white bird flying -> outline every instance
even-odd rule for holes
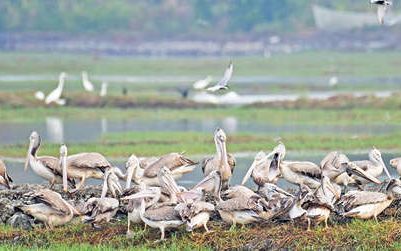
[[[225,71],[223,78],[215,85],[206,89],[206,90],[211,92],[215,92],[219,90],[228,89],[228,83],[232,76],[233,70],[233,64],[230,60],[230,63],[226,70]]]
[[[94,91],[94,87],[92,83],[89,80],[88,75],[86,71],[83,71],[82,74],[82,82],[83,86],[86,91],[90,92]]]
[[[46,96],[45,103],[47,104],[56,103],[60,105],[64,105],[66,100],[60,99],[62,94],[66,77],[67,76],[65,72],[61,72],[59,76],[59,83],[56,89],[55,89]]]
[[[370,3],[373,4],[377,5],[377,14],[378,20],[380,24],[384,24],[384,17],[387,12],[389,8],[392,4],[392,1],[390,0],[370,0]]]
[[[212,79],[211,76],[207,76],[206,78],[196,81],[193,85],[193,88],[197,90],[201,90],[206,88],[210,83]]]
[[[103,97],[105,97],[107,94],[107,90],[108,84],[107,82],[103,82],[101,86],[100,96]]]

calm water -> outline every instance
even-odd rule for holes
[[[24,123],[0,121],[0,145],[15,144],[27,144],[30,133],[34,130],[38,131],[45,142],[60,143],[68,143],[91,142],[99,140],[104,134],[114,132],[145,131],[179,131],[183,132],[188,131],[207,132],[212,133],[218,127],[222,127],[228,134],[239,132],[248,132],[268,134],[277,137],[283,134],[290,133],[302,133],[325,134],[336,133],[347,134],[351,136],[394,133],[401,130],[401,125],[385,125],[381,124],[353,125],[342,126],[336,125],[303,125],[290,123],[279,126],[269,123],[269,117],[264,121],[255,122],[253,121],[242,120],[235,117],[226,117],[222,119],[204,119],[200,120],[192,119],[185,119],[169,120],[167,124],[165,120],[145,120],[131,119],[121,120],[99,119],[77,120],[64,119],[56,117],[48,117],[42,121]]]
[[[23,162],[15,162],[5,161],[10,175],[14,180],[16,184],[27,183],[44,183],[43,179],[39,177],[30,169],[26,172],[23,171]],[[231,183],[232,185],[239,184],[254,159],[251,157],[237,157],[237,163]],[[179,184],[189,188],[191,187],[201,180],[203,176],[202,172],[200,168],[196,168],[193,172],[184,176],[179,180]],[[306,160],[314,162],[318,164],[324,156],[322,154],[302,155],[289,153],[287,159],[290,160]],[[387,165],[391,174],[395,177],[398,177],[396,170],[388,165],[390,159],[401,155],[387,154],[383,154],[383,160]],[[367,153],[365,154],[358,154],[348,155],[351,160],[362,160],[367,159]],[[125,167],[125,162],[120,161],[114,162],[112,161],[113,164],[119,167],[125,172],[124,165]],[[280,180],[278,185],[284,188],[293,186],[283,180]],[[101,181],[97,180],[88,180],[86,184],[101,184]],[[252,185],[253,181],[248,181],[248,185]],[[384,172],[381,179],[385,179]]]

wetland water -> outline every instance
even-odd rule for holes
[[[267,118],[263,121],[250,121],[233,117],[227,117],[220,119],[188,119],[166,120],[129,119],[121,120],[115,120],[106,118],[81,120],[65,119],[57,117],[47,117],[46,119],[33,122],[14,122],[0,121],[0,145],[19,144],[28,144],[28,138],[32,130],[38,131],[44,141],[58,144],[63,143],[77,143],[92,142],[100,140],[105,134],[110,133],[136,131],[144,131],[149,132],[156,131],[179,131],[183,132],[187,131],[206,132],[212,133],[217,127],[221,127],[229,134],[233,133],[246,132],[272,135],[274,138],[284,134],[298,133],[313,134],[332,134],[336,133],[349,135],[352,137],[363,135],[377,135],[397,132],[401,130],[401,125],[368,124],[350,125],[314,125],[296,124],[292,123],[276,125],[271,123],[271,118]]]
[[[22,161],[9,161],[5,160],[10,175],[14,180],[16,184],[29,183],[47,183],[30,169],[26,172],[24,172]],[[247,171],[253,160],[253,155],[248,157],[236,157],[237,163],[231,182],[232,185],[239,184],[241,183],[242,179]],[[203,175],[200,167],[197,167],[193,172],[182,177],[178,183],[188,188],[190,188],[202,179]],[[289,160],[307,160],[319,164],[324,155],[325,154],[307,154],[289,153],[286,159]],[[400,155],[382,153],[383,159],[393,177],[398,177],[396,170],[388,165],[390,159]],[[362,154],[350,154],[348,155],[351,160],[363,160],[368,158],[367,153]],[[125,172],[125,161],[110,161],[115,165]],[[294,187],[292,185],[282,179],[281,178],[278,184],[280,187],[287,188]],[[101,184],[101,180],[88,180],[86,184]],[[253,181],[248,181],[248,186],[253,185]],[[386,179],[384,172],[380,180]],[[121,181],[122,186],[125,182]],[[199,160],[199,158],[194,158],[195,160]]]

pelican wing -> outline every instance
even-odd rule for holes
[[[317,165],[315,163],[304,161],[301,161],[297,162],[292,162],[288,163],[288,166],[295,172],[301,173],[309,176],[315,178],[320,178],[321,176],[321,168]]]
[[[378,192],[360,191],[351,191],[346,194],[342,196],[338,204],[339,205],[343,206],[346,211],[348,211],[355,207],[362,205],[368,204],[372,204],[382,202],[388,200],[388,196],[386,194]]]
[[[321,169],[333,169],[331,168],[339,169],[343,163],[348,163],[349,161],[348,157],[345,155],[341,153],[334,151],[332,152],[331,152],[324,157],[320,164]]]
[[[52,191],[48,189],[41,189],[34,194],[34,197],[42,203],[43,203],[56,210],[60,212],[60,214],[64,214],[70,211],[70,209],[68,206],[67,202],[63,199],[59,193]]]
[[[60,171],[58,167],[59,165],[59,161],[57,158],[50,156],[42,156],[37,158],[42,164],[52,172],[56,174],[61,176],[61,169]]]
[[[178,212],[171,206],[162,206],[160,207],[154,208],[150,208],[146,210],[144,216],[149,219],[153,221],[168,221],[181,220]]]
[[[144,176],[151,178],[156,177],[162,167],[166,167],[171,170],[173,170],[179,167],[184,166],[189,166],[194,165],[197,163],[185,157],[181,154],[175,153],[171,153],[161,157],[156,161],[154,162],[144,170]]]
[[[89,202],[91,203],[93,207],[92,212],[92,216],[98,215],[98,214],[102,213],[106,213],[112,211],[114,211],[119,206],[119,202],[117,199],[113,198],[109,198],[105,197],[107,198],[94,198],[95,200]]]
[[[237,197],[223,201],[220,202],[216,207],[217,210],[228,211],[235,211],[252,210],[261,211],[262,209],[258,201],[262,199],[258,196],[254,196],[249,198]]]
[[[70,155],[67,159],[67,166],[73,166],[79,168],[91,168],[95,169],[98,168],[103,171],[107,168],[112,166],[111,165],[104,156],[99,153],[93,152],[89,153],[81,153],[73,155]]]
[[[0,159],[0,176],[2,176],[7,183],[9,182],[13,182],[13,181],[9,175],[8,175],[5,163]]]
[[[193,203],[192,203],[190,207],[191,210],[194,215],[199,214],[201,212],[211,212],[215,210],[215,208],[213,204],[203,201],[197,201]]]

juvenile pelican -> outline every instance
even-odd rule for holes
[[[401,157],[397,158],[394,158],[390,160],[390,165],[397,170],[397,172],[401,177]]]
[[[232,159],[230,164],[228,153],[227,155],[226,142],[227,138],[225,132],[221,128],[217,128],[214,133],[214,139],[216,147],[216,154],[212,157],[204,160],[201,164],[203,173],[206,176],[215,169],[220,172],[223,189],[227,188],[235,165],[235,159]]]
[[[270,183],[266,183],[261,187],[259,188],[258,193],[261,197],[262,196],[267,202],[266,210],[272,219],[278,217],[285,215],[292,207],[295,200],[295,196],[287,192],[276,185]]]
[[[214,170],[191,189],[193,192],[193,190],[198,191],[200,190],[206,193],[209,193],[213,195],[215,199],[221,200],[220,199],[220,193],[222,184],[221,183],[221,176],[219,171]]]
[[[252,164],[247,173],[243,179],[241,185],[244,185],[250,176],[252,176],[253,180],[258,186],[260,188],[266,183],[273,183],[273,184],[277,183],[278,179],[280,175],[280,172],[278,164],[278,158],[277,154],[273,160],[269,160],[268,158],[272,153],[267,156],[262,150],[256,155]]]
[[[388,185],[386,189],[386,193],[375,192],[365,191],[351,191],[341,197],[340,201],[337,204],[340,210],[344,211],[343,216],[356,218],[363,219],[367,219],[374,218],[377,223],[377,216],[389,206],[395,198],[399,198],[401,194],[401,180],[392,179]]]
[[[12,178],[8,175],[6,166],[4,162],[0,159],[0,185],[2,185],[9,189],[11,189],[12,188],[11,183],[13,182]]]
[[[382,174],[384,170],[388,178],[390,179],[392,178],[387,168],[384,163],[379,150],[375,148],[373,148],[369,153],[369,160],[355,161],[351,162],[353,163],[367,173],[374,177],[378,177]],[[369,181],[363,178],[352,175],[351,177],[353,178],[358,182],[363,185],[367,183]]]
[[[80,213],[71,205],[62,198],[61,195],[56,192],[47,189],[43,189],[34,193],[33,196],[41,203],[35,204],[22,206],[21,209],[23,212],[32,216],[36,219],[44,223],[46,227],[51,228],[58,226],[63,225],[71,221],[74,215],[79,215]]]
[[[215,85],[206,89],[207,91],[214,92],[221,90],[226,90],[229,88],[228,83],[230,80],[232,76],[233,72],[233,64],[230,60],[230,62],[224,73],[224,75],[222,79]]]
[[[136,194],[130,197],[129,199],[141,198],[140,211],[140,217],[144,223],[152,228],[159,228],[161,232],[161,236],[160,240],[164,240],[165,234],[165,229],[176,228],[183,224],[178,212],[175,210],[175,206],[169,205],[156,205],[153,207],[146,208],[145,198],[153,198],[153,203],[156,203],[159,199],[161,195],[161,191],[160,188],[149,188]]]
[[[66,77],[67,76],[65,72],[61,72],[59,76],[59,83],[56,89],[55,89],[46,96],[45,103],[48,104],[54,102],[60,105],[62,105],[64,102],[66,102],[59,98],[61,98],[64,86],[64,84]]]
[[[94,87],[92,83],[89,80],[88,75],[86,71],[83,71],[82,74],[82,83],[85,90],[89,92],[93,92],[94,91]]]
[[[333,204],[334,201],[340,198],[341,192],[341,188],[337,185],[332,184],[327,176],[323,176],[321,180],[321,185],[314,193],[313,199],[304,205],[303,208],[307,210],[308,230],[310,229],[311,222],[317,225],[324,221],[326,229],[328,226],[328,220],[331,212],[334,209]]]
[[[211,213],[214,212],[215,208],[213,204],[207,202],[201,201],[197,201],[193,202],[186,202],[178,204],[174,209],[179,212],[181,218],[187,225],[186,230],[190,232],[197,228],[202,227],[208,232],[209,232],[207,225],[210,218]]]
[[[144,183],[149,186],[159,186],[159,180],[157,176],[161,168],[165,167],[169,169],[174,179],[178,179],[182,177],[186,173],[192,172],[195,167],[195,162],[185,157],[181,154],[177,153],[171,153],[161,157],[156,161],[147,166],[145,169],[141,168],[139,159],[134,155],[130,157],[126,165],[127,169],[127,180],[126,187],[129,187],[132,179],[136,184]]]
[[[52,188],[54,184],[62,184],[62,173],[59,167],[59,161],[57,158],[50,156],[44,156],[38,157],[37,153],[41,143],[41,139],[39,135],[36,131],[33,131],[29,137],[29,141],[30,141],[27,155],[25,163],[25,170],[27,170],[29,165],[35,173],[41,177],[49,181]],[[68,179],[71,185],[75,184],[74,179]]]
[[[62,170],[63,180],[63,187],[64,191],[67,191],[67,178],[80,179],[80,182],[77,186],[72,192],[79,190],[84,184],[86,179],[88,178],[103,179],[106,169],[113,168],[111,164],[107,160],[104,156],[99,153],[94,152],[88,153],[82,153],[71,155],[67,157],[67,146],[63,144],[60,148],[60,159],[59,163],[60,167],[59,170]]]

